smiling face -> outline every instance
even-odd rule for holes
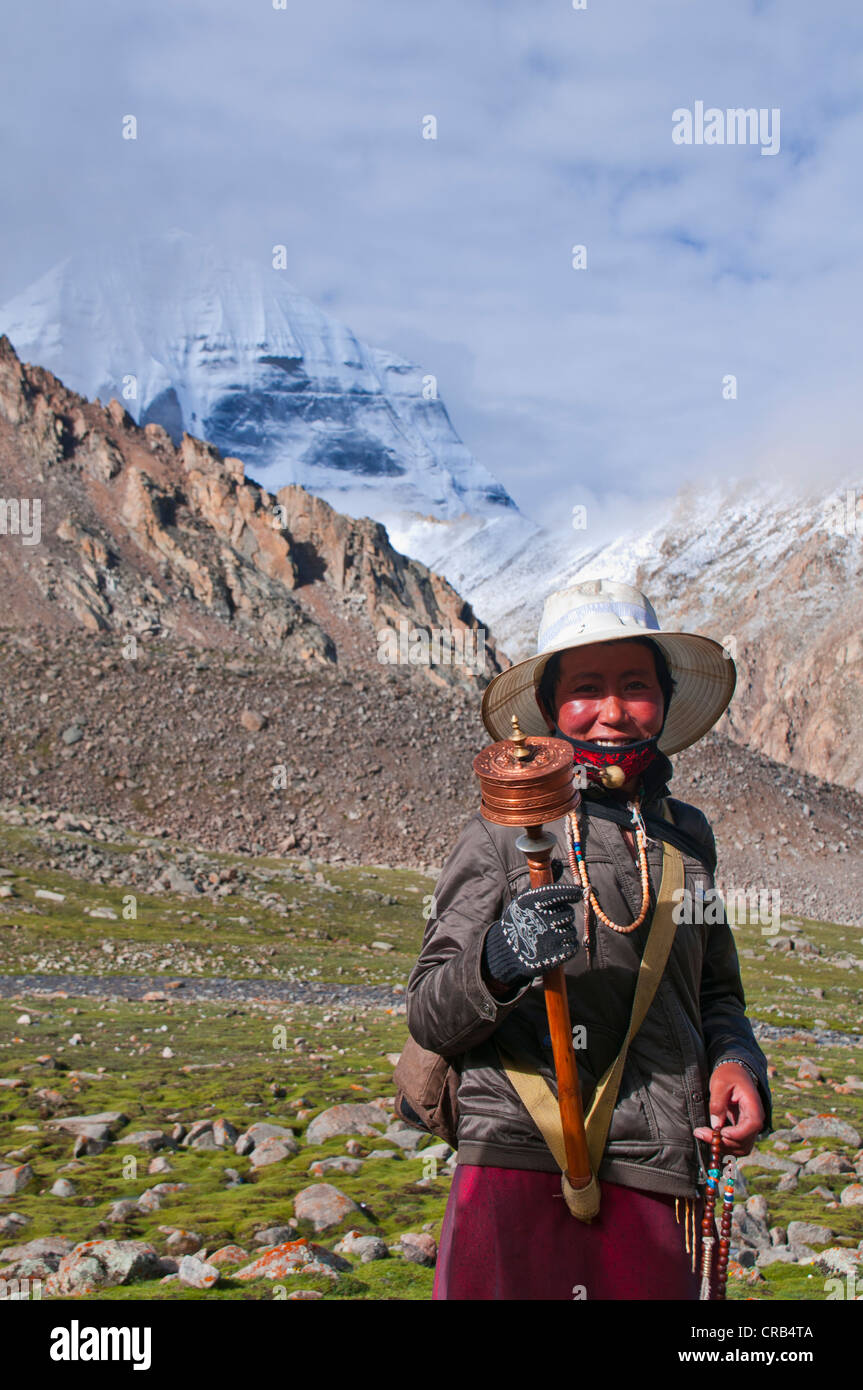
[[[554,727],[548,715],[556,713],[557,724],[563,733],[580,740],[621,744],[648,738],[660,732],[663,722],[664,702],[652,652],[639,642],[614,641],[589,644],[562,652],[558,681],[555,688],[555,711],[541,710],[551,733]]]

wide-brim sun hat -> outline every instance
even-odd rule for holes
[[[736,684],[736,665],[720,643],[701,634],[664,630],[645,594],[625,583],[602,579],[579,582],[555,592],[546,598],[539,632],[536,655],[519,662],[494,677],[483,694],[481,713],[486,729],[495,741],[512,737],[512,715],[516,716],[524,735],[547,735],[549,731],[536,702],[535,692],[549,658],[555,653],[594,643],[629,640],[635,637],[650,637],[664,653],[675,684],[658,748],[668,756],[697,742],[718,721],[731,700]]]

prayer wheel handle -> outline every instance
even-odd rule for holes
[[[524,833],[516,841],[516,847],[526,855],[531,888],[553,884],[550,855],[556,841],[542,830],[544,823],[560,818],[575,807],[578,798],[572,749],[563,740],[544,736],[524,736],[513,715],[513,737],[490,745],[474,758],[473,766],[481,787],[481,815],[493,823],[524,827]],[[564,967],[562,963],[543,974],[543,985],[553,1054],[567,1165],[567,1178],[574,1189],[586,1188],[592,1180],[569,1009]]]

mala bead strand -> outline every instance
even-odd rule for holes
[[[711,1279],[715,1238],[714,1213],[719,1183],[721,1176],[721,1128],[717,1128],[712,1131],[710,1162],[701,1228],[702,1236],[702,1253],[700,1301],[709,1301],[711,1296]]]
[[[649,889],[649,875],[644,828],[637,803],[629,803],[638,850],[638,863],[642,887],[642,903],[640,912],[632,924],[628,926],[615,923],[601,909],[590,885],[582,848],[577,812],[568,813],[567,822],[570,833],[570,843],[568,847],[569,861],[573,876],[583,887],[586,912],[591,911],[610,929],[621,934],[628,934],[636,930],[644,921],[650,908]]]
[[[717,1299],[721,1300],[725,1299],[731,1237],[734,1191],[733,1160],[731,1170],[727,1173],[723,1189],[723,1204],[717,1260]]]

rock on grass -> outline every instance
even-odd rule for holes
[[[135,1280],[153,1277],[161,1273],[159,1256],[153,1247],[145,1242],[108,1240],[85,1242],[77,1245],[61,1259],[57,1271],[48,1278],[44,1291],[49,1295],[71,1295],[92,1293],[101,1288],[130,1283]]]
[[[849,1123],[833,1115],[818,1115],[801,1120],[794,1127],[792,1132],[795,1138],[802,1139],[829,1137],[839,1139],[855,1148],[860,1147],[861,1140],[859,1132]]]
[[[229,1244],[218,1249],[208,1256],[207,1263],[217,1268],[241,1263],[249,1258],[248,1252],[241,1246],[234,1244]]]
[[[791,1220],[788,1225],[787,1233],[788,1245],[794,1245],[803,1244],[811,1246],[828,1245],[833,1238],[833,1231],[829,1226],[812,1222]]]
[[[296,1238],[296,1231],[295,1226],[285,1225],[280,1225],[262,1229],[254,1235],[254,1245],[270,1248],[292,1241]]]
[[[219,1269],[208,1262],[197,1258],[192,1255],[184,1255],[180,1261],[178,1271],[179,1282],[188,1286],[201,1289],[211,1288],[220,1281],[221,1275]]]
[[[253,1168],[260,1168],[293,1157],[297,1151],[297,1147],[294,1141],[290,1145],[281,1139],[274,1137],[269,1137],[256,1144],[250,1156],[250,1163]]]
[[[21,1165],[4,1169],[0,1173],[0,1196],[11,1196],[23,1191],[33,1180],[35,1175],[31,1166],[26,1163]]]
[[[10,1212],[0,1218],[0,1236],[14,1236],[29,1222],[30,1218],[20,1213],[14,1212]]]
[[[165,1227],[159,1227],[161,1231],[167,1235],[166,1244],[166,1250],[173,1256],[192,1254],[202,1249],[204,1243],[203,1238],[200,1234],[183,1228]]]
[[[322,1178],[328,1171],[339,1171],[354,1175],[358,1174],[361,1170],[363,1165],[362,1160],[344,1155],[338,1155],[315,1161],[310,1165],[308,1170],[311,1175]]]
[[[378,1237],[365,1235],[356,1230],[350,1230],[336,1245],[334,1249],[337,1254],[348,1254],[356,1256],[364,1263],[389,1257],[389,1250],[384,1240]]]
[[[308,1273],[324,1272],[335,1275],[351,1269],[349,1262],[325,1248],[301,1238],[284,1244],[264,1253],[249,1265],[238,1271],[233,1277],[242,1281],[264,1278],[274,1280],[283,1278],[302,1271]]]
[[[328,1183],[317,1183],[300,1190],[294,1200],[294,1214],[298,1219],[311,1221],[316,1233],[326,1230],[338,1225],[349,1215],[359,1210],[357,1204],[340,1190]]]
[[[405,1233],[399,1239],[399,1247],[407,1260],[424,1266],[431,1267],[435,1265],[437,1257],[437,1245],[433,1237],[427,1233]]]
[[[380,1130],[387,1124],[387,1117],[380,1107],[369,1104],[356,1102],[334,1105],[320,1113],[309,1123],[306,1133],[306,1143],[311,1144],[320,1144],[333,1137],[359,1134],[380,1137]]]

